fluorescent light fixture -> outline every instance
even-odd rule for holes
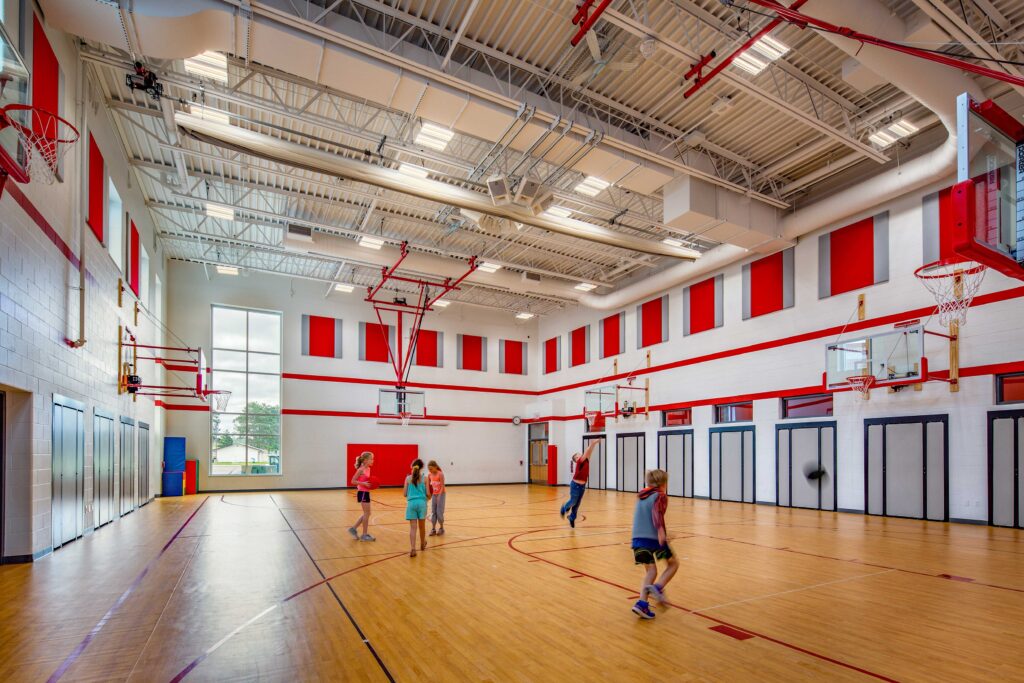
[[[609,187],[610,183],[594,176],[588,176],[574,187],[575,191],[592,197],[596,196]]]
[[[887,147],[894,143],[898,138],[894,136],[885,130],[878,130],[869,136],[869,140],[873,143],[881,147]]]
[[[199,77],[217,81],[223,83],[227,83],[227,59],[226,55],[212,51],[207,51],[194,57],[185,59],[184,64],[187,72]]]
[[[597,288],[597,284],[582,282],[575,286],[575,289],[580,291],[587,292],[591,291]]]
[[[902,119],[888,126],[888,131],[900,138],[910,135],[918,131],[918,127],[905,119]]]
[[[761,73],[771,61],[775,61],[788,53],[790,47],[773,37],[766,35],[760,38],[748,49],[735,57],[732,64],[754,75]]]
[[[407,175],[419,178],[428,178],[429,173],[426,169],[412,164],[402,163],[399,166],[399,172]]]
[[[384,244],[384,239],[370,235],[362,235],[358,242],[358,246],[376,250],[380,250]]]
[[[206,216],[211,218],[225,220],[233,221],[235,217],[235,213],[233,208],[219,204],[207,203],[206,208]]]
[[[216,268],[217,273],[223,275],[239,275],[239,270],[237,267],[221,265],[217,265]]]
[[[529,320],[535,317],[535,314],[526,312],[521,312],[516,314],[515,318],[521,320]]]
[[[672,238],[664,238],[661,242],[665,244],[674,247],[682,247],[683,243],[679,240]]]
[[[898,140],[908,136],[918,131],[919,127],[905,119],[900,120],[876,131],[869,136],[869,140],[880,147],[888,147]]]
[[[421,126],[420,130],[415,140],[416,144],[434,149],[438,151],[443,151],[454,136],[454,132],[431,122],[424,122]]]
[[[355,288],[353,285],[341,283],[336,283],[333,290],[344,293],[349,293],[353,292]]]
[[[494,273],[502,267],[501,265],[485,261],[481,263],[478,267],[479,270],[486,273]]]
[[[542,215],[550,217],[567,218],[573,214],[573,211],[563,206],[553,206],[544,211]]]
[[[190,104],[190,114],[198,117],[204,120],[223,124],[230,125],[230,115],[226,112],[202,105]]]
[[[449,306],[451,302],[443,300],[438,300],[440,301],[436,301],[433,305],[435,307],[445,308]]]

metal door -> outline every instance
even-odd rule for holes
[[[113,520],[115,515],[114,500],[115,483],[114,468],[114,454],[115,450],[114,433],[114,417],[95,410],[93,430],[93,463],[94,467],[93,478],[93,494],[94,526],[98,527]]]
[[[1024,410],[990,411],[988,422],[989,505],[988,510],[988,519],[990,525],[1024,528],[1024,479],[1021,475],[1021,469],[1024,464]]]
[[[84,406],[78,402],[54,394],[52,415],[51,474],[52,479],[51,496],[51,520],[52,546],[56,548],[81,536],[84,531],[84,464],[85,456],[84,433]]]
[[[150,435],[148,423],[138,422],[138,504],[140,507],[151,501],[150,490],[149,465],[149,439]]]
[[[616,455],[617,459],[616,482],[617,491],[637,492],[645,486],[645,435],[642,433],[618,434],[616,440]]]
[[[948,520],[948,418],[944,415],[865,419],[865,501],[868,514],[942,521]]]
[[[836,422],[829,421],[782,424],[776,425],[776,500],[778,506],[828,510],[835,510],[837,485],[836,438]],[[822,476],[813,479],[806,474],[812,470],[825,471]]]
[[[595,489],[606,489],[606,436],[584,436],[582,443],[582,451],[583,453],[592,441],[598,441],[598,445],[595,449],[591,456],[588,483],[588,488]],[[572,465],[570,464],[570,474]]]
[[[693,497],[693,429],[658,432],[658,467],[666,471],[669,476],[667,491],[670,496]]]
[[[710,431],[709,460],[710,498],[719,500],[754,503],[755,461],[754,426],[713,428]]]
[[[134,420],[122,416],[120,423],[120,515],[125,515],[136,509],[136,476],[135,453],[135,427]]]

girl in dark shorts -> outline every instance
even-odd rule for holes
[[[646,599],[650,594],[661,604],[665,604],[664,588],[677,572],[679,564],[667,542],[667,534],[664,517],[668,501],[666,490],[668,475],[664,470],[657,469],[646,472],[646,488],[639,492],[634,514],[632,546],[635,563],[644,567],[645,573],[638,600],[631,610],[643,619],[653,619],[655,615]],[[667,561],[667,567],[658,580],[656,563],[658,559]]]
[[[372,487],[370,473],[374,457],[371,452],[363,452],[356,460],[355,464],[356,470],[350,484],[357,487],[357,502],[361,505],[363,513],[348,530],[355,540],[372,541],[376,539],[368,533],[368,526],[371,512],[370,491]],[[358,528],[362,524],[362,534],[358,534]]]

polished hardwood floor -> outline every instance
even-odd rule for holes
[[[0,566],[0,680],[265,681],[530,681],[585,680],[730,681],[806,680],[989,681],[1024,680],[1024,531],[673,498],[667,520],[681,568],[655,621],[639,621],[630,611],[640,575],[628,546],[634,496],[628,493],[588,490],[574,531],[557,514],[568,489],[510,485],[449,488],[447,535],[429,539],[430,549],[410,559],[402,494],[394,489],[375,492],[374,543],[353,542],[345,530],[359,513],[352,491],[316,491],[231,494],[161,499],[31,565]]]

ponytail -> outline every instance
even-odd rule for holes
[[[411,481],[413,485],[419,485],[421,477],[421,470],[423,467],[423,461],[418,458],[412,462],[412,468]]]
[[[366,461],[374,455],[370,451],[365,451],[359,455],[356,459],[355,464],[356,469],[361,468]]]

